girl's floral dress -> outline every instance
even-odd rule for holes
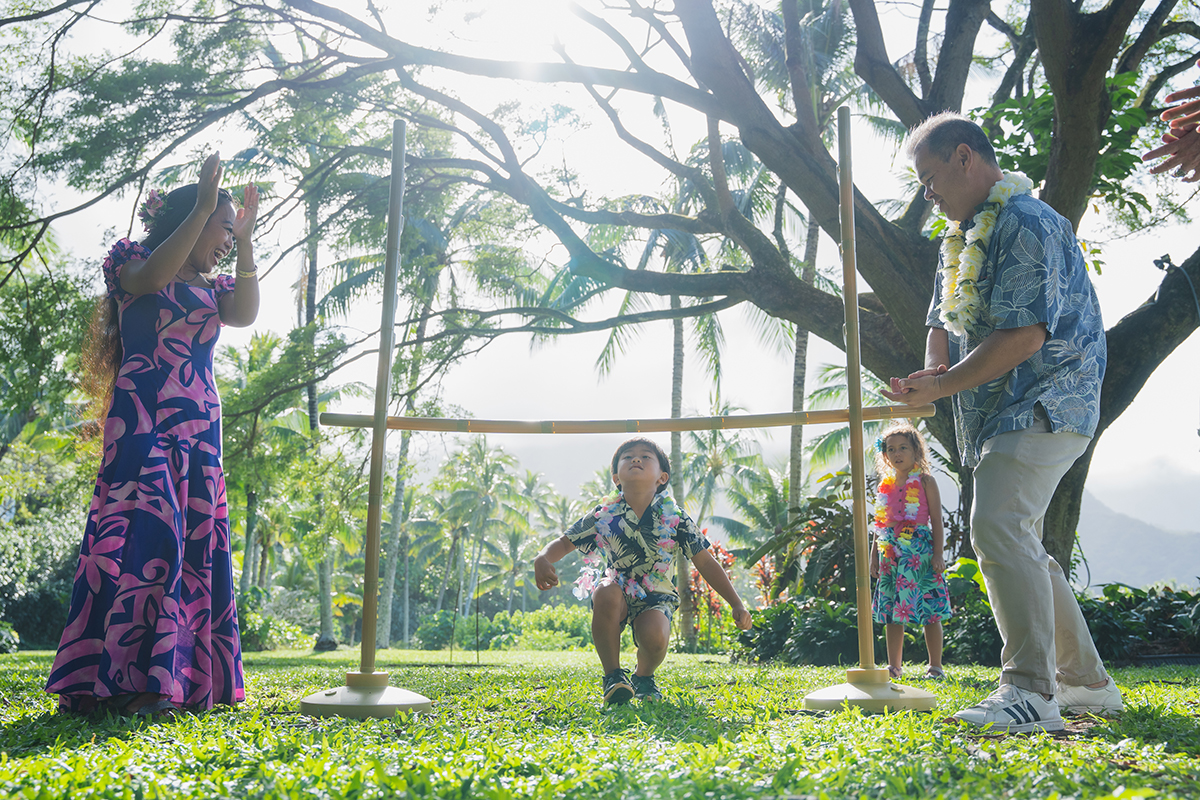
[[[881,507],[875,518],[875,539],[879,552],[879,576],[873,597],[873,620],[882,623],[923,625],[946,620],[953,615],[943,574],[932,570],[933,540],[929,520],[929,509],[923,486],[918,479],[911,484],[915,498],[905,498],[906,485],[893,492],[885,512]],[[905,512],[906,500],[915,500],[915,514]]]
[[[103,266],[108,295],[117,301],[123,355],[104,432],[104,453],[87,520],[66,625],[46,688],[59,696],[60,709],[88,711],[101,699],[129,693],[156,692],[180,706],[201,709],[244,700],[240,639],[235,604],[225,483],[221,459],[220,403],[213,373],[213,355],[220,328],[217,300],[234,288],[232,276],[218,276],[215,288],[199,288],[176,280],[158,293],[133,296],[120,288],[119,269],[131,259],[147,259],[150,251],[125,238],[114,246]]]

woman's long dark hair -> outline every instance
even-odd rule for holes
[[[110,405],[115,382],[123,357],[116,299],[103,294],[97,299],[82,354],[83,377],[82,387],[92,399],[88,416],[102,427]],[[152,251],[166,240],[183,222],[194,208],[198,192],[198,183],[177,187],[166,196],[164,206],[154,218],[153,227],[139,244]],[[233,205],[233,196],[224,189],[218,189],[218,209],[223,202]]]

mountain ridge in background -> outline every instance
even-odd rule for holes
[[[1088,565],[1077,564],[1073,582],[1080,586],[1087,582],[1091,590],[1104,583],[1121,583],[1140,588],[1153,584],[1172,583],[1181,587],[1196,587],[1200,581],[1200,531],[1171,532],[1134,517],[1113,510],[1085,489],[1077,531],[1080,545]]]

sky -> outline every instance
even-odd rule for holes
[[[527,338],[506,337],[448,373],[442,399],[480,418],[549,419],[667,417],[670,405],[670,324],[666,322],[646,326],[608,376],[599,376],[595,364],[606,339],[604,334],[564,337],[534,348]],[[1132,406],[1104,433],[1095,453],[1087,488],[1111,508],[1171,531],[1200,531],[1187,502],[1200,484],[1200,337],[1193,335],[1158,368]],[[580,22],[562,11],[563,3],[541,0],[506,3],[451,0],[434,19],[420,12],[392,18],[405,39],[473,55],[556,60],[549,47],[557,35],[581,63],[614,64],[612,43],[585,45]],[[506,95],[537,106],[566,101],[580,111],[584,127],[545,143],[544,163],[569,165],[589,188],[589,196],[660,191],[663,187],[645,160],[615,142],[611,130],[581,93],[505,81],[460,80],[455,91],[487,108]],[[1080,228],[1081,237],[1102,245],[1106,266],[1093,278],[1107,327],[1152,297],[1162,276],[1150,261],[1166,252],[1182,262],[1200,242],[1193,225],[1170,221],[1139,236],[1114,239],[1097,213],[1089,211]],[[721,398],[749,414],[790,410],[791,356],[764,349],[742,311],[734,309],[720,315],[726,332]],[[606,463],[624,435],[558,436],[491,436],[488,441],[517,456],[523,467],[541,472],[568,497]],[[859,123],[853,129],[856,185],[873,201],[901,196],[902,157]],[[223,344],[244,345],[253,330],[287,330],[294,322],[291,286],[299,267],[292,263],[263,278],[264,309],[253,329],[223,331]],[[684,415],[707,415],[713,389],[698,363],[690,359],[685,369]],[[892,59],[910,47],[912,20],[902,4],[881,6]],[[114,212],[110,208],[87,215],[96,234],[75,237],[77,249],[107,247],[98,232],[128,219],[128,200]],[[783,469],[787,450],[787,429],[777,429],[757,440],[769,464]],[[660,127],[641,100],[624,102],[634,131],[654,140]],[[810,383],[821,363],[845,363],[843,352],[813,337],[809,348]],[[430,435],[420,447],[428,471],[462,441]],[[702,133],[701,123],[677,115],[672,121],[681,150]],[[823,235],[818,265],[840,271],[836,245]],[[375,329],[379,304],[367,304],[352,315],[360,329]],[[968,92],[982,101],[995,77],[977,73]],[[374,381],[373,358],[340,379]],[[347,401],[336,410],[370,413],[370,400]],[[605,309],[597,307],[587,318],[599,318]],[[223,150],[236,150],[236,137]],[[942,493],[952,494],[945,479]],[[806,438],[821,431],[810,427]]]

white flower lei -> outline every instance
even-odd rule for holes
[[[973,226],[964,233],[958,220],[951,220],[942,245],[942,300],[939,306],[939,317],[950,332],[961,335],[974,327],[979,319],[982,304],[977,285],[977,280],[985,258],[988,245],[1000,211],[1013,195],[1031,193],[1034,183],[1020,172],[1007,173],[992,187],[982,210],[973,217]]]

